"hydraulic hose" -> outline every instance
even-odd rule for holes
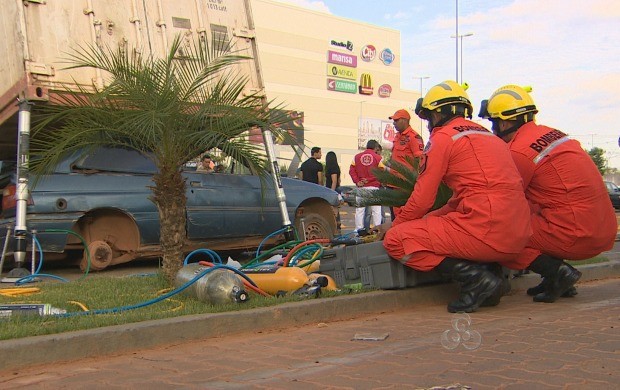
[[[293,255],[298,249],[308,245],[310,244],[319,243],[323,244],[324,243],[329,243],[332,241],[328,239],[314,239],[312,240],[305,241],[297,245],[292,249],[291,250],[284,259],[283,262],[283,266],[287,267]]]
[[[154,304],[173,296],[181,292],[186,289],[205,275],[214,270],[220,268],[230,268],[230,267],[219,265],[217,265],[211,268],[207,268],[198,274],[193,278],[178,288],[158,297],[139,304],[123,306],[121,307],[105,309],[101,309],[82,312],[75,312],[53,315],[56,317],[70,317],[88,315],[117,313],[144,307]]]

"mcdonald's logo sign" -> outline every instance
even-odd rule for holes
[[[360,77],[359,88],[359,94],[368,95],[372,95],[373,93],[372,80],[371,75],[367,73],[363,73]]]

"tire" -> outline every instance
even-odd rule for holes
[[[331,206],[327,205],[320,207],[322,205],[316,205],[313,207],[304,207],[304,211],[302,215],[297,215],[295,222],[295,227],[300,240],[309,240],[321,238],[333,238],[336,232],[336,223]]]

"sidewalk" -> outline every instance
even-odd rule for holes
[[[610,279],[580,283],[578,297],[564,298],[553,304],[535,303],[522,292],[505,297],[499,307],[482,309],[470,316],[446,313],[445,302],[402,302],[416,295],[406,291],[379,293],[365,299],[371,307],[379,300],[395,299],[397,310],[387,305],[383,310],[375,308],[377,314],[348,313],[356,319],[326,323],[310,319],[313,305],[298,305],[306,308],[277,308],[268,327],[261,315],[246,318],[257,318],[253,330],[241,335],[213,337],[212,321],[193,321],[193,332],[203,340],[180,340],[170,346],[128,351],[113,357],[90,358],[63,364],[49,364],[31,368],[0,371],[0,387],[4,389],[28,388],[33,389],[58,388],[74,389],[145,388],[165,389],[188,388],[231,389],[241,388],[278,389],[393,389],[401,388],[433,389],[615,389],[620,381],[620,334],[618,330],[620,277]],[[113,334],[105,333],[98,338],[101,345],[112,342]],[[35,348],[40,355],[52,352],[54,345]],[[288,316],[300,317],[299,324],[293,326]],[[129,330],[133,338],[146,339],[135,331]],[[172,327],[168,330],[175,333],[180,328]]]

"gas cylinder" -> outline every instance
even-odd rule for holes
[[[280,292],[292,292],[297,290],[306,284],[309,279],[305,271],[298,267],[261,266],[256,268],[246,269],[242,271],[262,290],[270,294],[276,294]]]
[[[320,264],[320,260],[317,260],[312,263],[304,267],[299,267],[301,268],[308,274],[310,274],[314,272],[318,272],[319,270]]]
[[[322,286],[325,290],[333,291],[337,291],[338,287],[335,281],[331,276],[324,274],[314,273],[310,273],[312,274],[308,274],[309,280],[311,282],[321,277],[325,278],[326,282],[327,282],[326,285]]]
[[[206,274],[183,291],[187,295],[192,296],[203,302],[217,305],[234,302],[237,303],[248,301],[249,297],[245,290],[242,282],[233,271],[221,268],[216,268]],[[182,286],[210,267],[196,263],[192,263],[182,267],[177,274],[175,280],[175,285],[177,288]]]

